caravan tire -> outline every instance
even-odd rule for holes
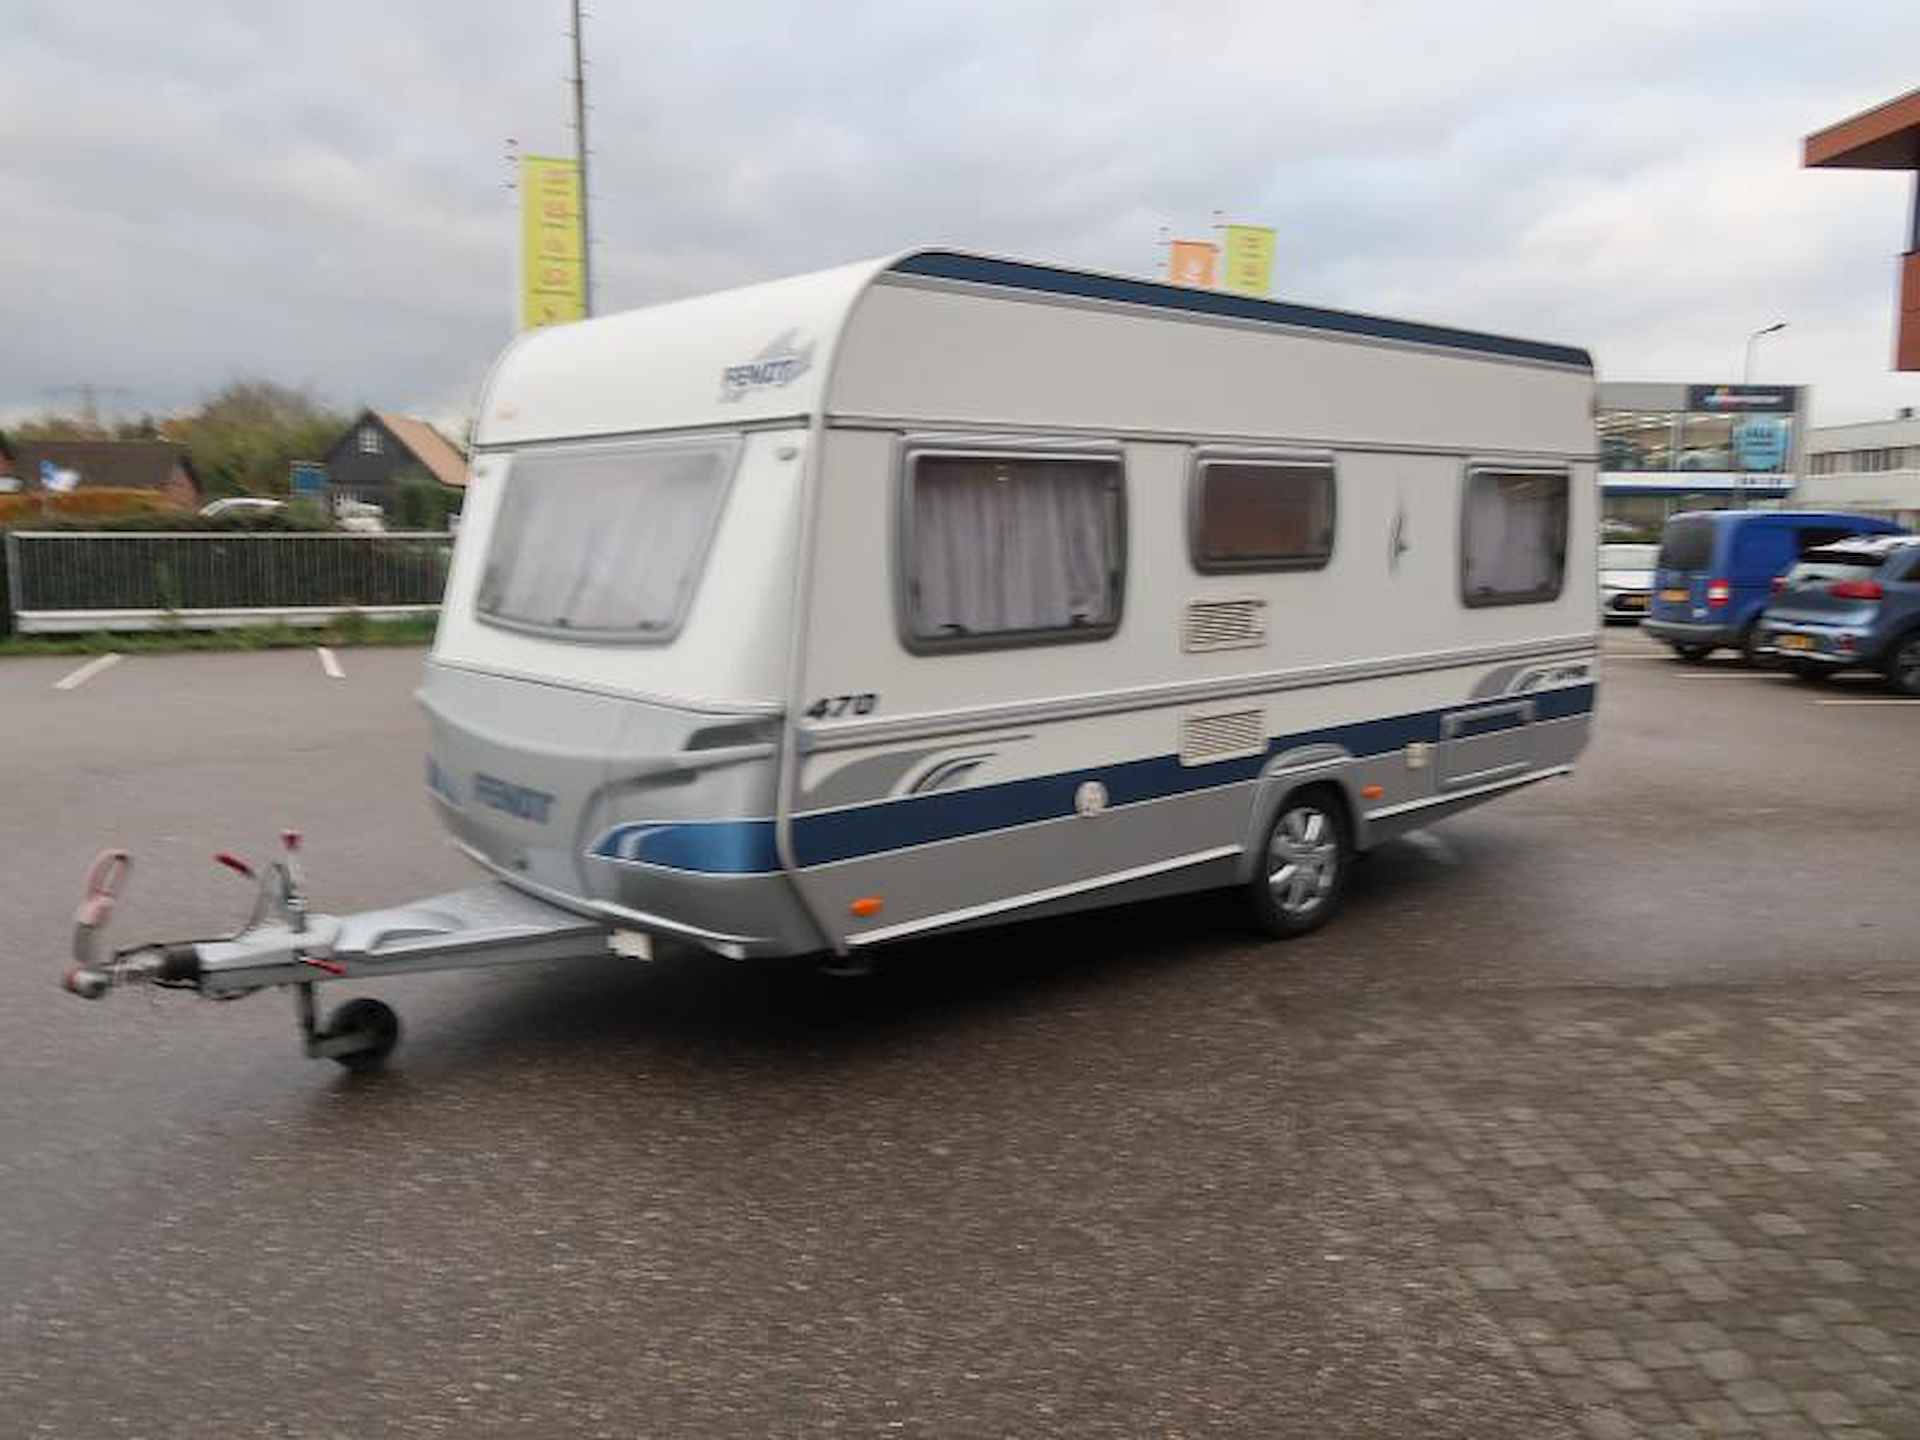
[[[1309,933],[1328,921],[1341,905],[1354,853],[1351,825],[1343,798],[1330,787],[1316,786],[1290,794],[1278,808],[1267,829],[1246,893],[1254,922],[1261,931],[1276,938],[1291,938]]]

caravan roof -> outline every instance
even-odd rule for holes
[[[1380,412],[1386,376],[1378,366],[1329,371],[1326,343],[1457,361],[1502,362],[1556,375],[1540,393],[1567,394],[1557,376],[1593,369],[1585,349],[955,251],[927,249],[528,333],[507,350],[488,384],[475,436],[479,446],[699,427],[759,425],[823,414],[907,415],[897,407],[925,396],[941,374],[966,373],[981,420],[1025,423],[1003,335],[988,337],[986,322],[960,322],[949,308],[937,344],[926,335],[929,308],[906,314],[868,303],[878,291],[929,293],[1070,307],[1097,316],[1129,315],[1254,338],[1290,337],[1301,344],[1295,376],[1324,394],[1353,379],[1355,404]],[[1082,373],[1086,395],[1119,397],[1140,381],[1130,404],[1090,405],[1084,423],[1110,429],[1122,413],[1133,423],[1161,407],[1171,428],[1231,433],[1248,429],[1247,411],[1274,404],[1270,345],[1260,392],[1236,392],[1219,374],[1234,367],[1226,348],[1192,356],[1218,396],[1181,395],[1181,359],[1153,349],[1130,355],[1090,328],[1074,334],[1055,326],[1045,339],[1053,355],[1020,354],[1021,364]],[[1411,393],[1395,392],[1391,404],[1441,411],[1450,398],[1430,367],[1407,372]],[[1530,396],[1508,375],[1505,403],[1525,407]],[[1049,424],[1063,421],[1057,395],[1046,406]],[[995,391],[982,371],[997,372],[1003,387]]]

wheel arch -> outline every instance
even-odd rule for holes
[[[1346,772],[1355,758],[1345,747],[1333,744],[1318,744],[1283,752],[1270,761],[1258,779],[1243,841],[1239,878],[1243,881],[1251,878],[1259,862],[1268,829],[1288,799],[1307,788],[1325,788],[1336,796],[1343,809],[1355,852],[1366,849],[1366,819],[1354,795]]]

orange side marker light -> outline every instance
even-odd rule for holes
[[[1384,794],[1384,786],[1377,784],[1369,784],[1361,788],[1361,794],[1363,798],[1370,801],[1380,799]]]
[[[876,896],[856,898],[849,907],[852,914],[860,918],[869,918],[880,913],[884,907],[883,898]]]

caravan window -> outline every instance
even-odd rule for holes
[[[1022,454],[920,451],[908,454],[903,513],[903,634],[910,648],[928,650],[1099,639],[1114,632],[1119,619],[1124,566],[1124,487],[1122,461],[1117,454]]]
[[[1328,564],[1333,548],[1335,501],[1335,467],[1331,456],[1209,456],[1203,452],[1196,459],[1189,518],[1189,538],[1193,563],[1200,571],[1318,569]]]
[[[493,623],[571,637],[660,643],[678,632],[702,570],[740,447],[736,437],[522,452],[512,458],[497,511],[477,600],[478,615]]]
[[[1543,602],[1557,598],[1563,586],[1568,538],[1570,482],[1568,472],[1474,466],[1468,470],[1462,531],[1461,573],[1463,601],[1469,606]]]

